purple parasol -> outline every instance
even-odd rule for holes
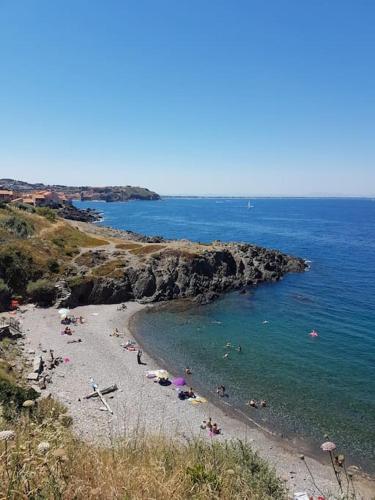
[[[186,382],[184,378],[180,377],[178,378],[177,378],[173,380],[173,384],[176,386],[182,386],[186,385]]]

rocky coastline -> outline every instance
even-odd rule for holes
[[[208,246],[187,241],[172,241],[157,237],[149,238],[138,234],[114,230],[85,223],[85,230],[94,231],[96,236],[104,236],[133,242],[127,245],[119,243],[111,250],[106,248],[86,251],[84,259],[78,260],[81,264],[77,276],[66,282],[66,298],[60,303],[65,306],[74,307],[79,305],[120,303],[133,300],[143,303],[151,303],[182,299],[189,299],[201,303],[207,303],[219,297],[223,293],[235,290],[244,290],[248,287],[264,282],[274,282],[279,280],[288,272],[303,272],[307,266],[304,260],[284,253],[250,244],[214,242]],[[104,271],[106,265],[112,272],[104,273],[90,272],[98,263]]]
[[[102,220],[100,213],[94,209],[89,208],[85,209],[80,209],[72,205],[65,205],[57,211],[58,215],[63,218],[69,220],[85,222],[93,223],[94,222],[98,222]]]

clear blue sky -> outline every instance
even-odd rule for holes
[[[309,195],[323,194],[375,195],[375,0],[185,0],[0,0],[0,175],[34,181],[75,184],[129,184],[144,185],[163,194]]]

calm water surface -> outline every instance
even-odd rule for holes
[[[233,293],[210,305],[187,311],[166,311],[141,314],[137,322],[140,337],[163,359],[172,359],[175,369],[192,366],[196,378],[211,390],[222,382],[230,392],[230,403],[265,424],[291,436],[305,436],[315,443],[321,443],[325,433],[358,462],[371,471],[375,471],[375,391],[375,202],[363,199],[257,199],[252,201],[254,209],[247,209],[247,199],[167,199],[159,202],[103,203],[78,203],[84,207],[96,207],[104,213],[104,225],[155,235],[206,242],[213,240],[250,242],[279,249],[311,260],[311,270],[303,274],[289,275],[279,283],[260,286],[246,295]],[[268,399],[270,408],[263,410],[248,409],[243,402],[252,397]],[[227,360],[223,359],[226,341],[241,345],[242,353],[232,352]],[[319,332],[319,339],[311,339],[307,334],[314,328]]]

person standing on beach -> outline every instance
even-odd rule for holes
[[[142,352],[143,351],[139,350],[137,352],[137,362],[140,366],[142,363],[141,359],[142,353]]]

